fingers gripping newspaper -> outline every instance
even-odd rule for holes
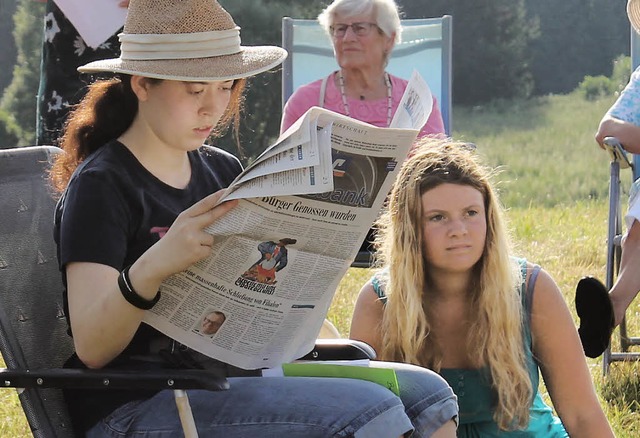
[[[161,299],[153,309],[146,312],[143,321],[183,344],[206,355],[241,368],[250,369],[273,367],[297,359],[312,349],[337,287],[378,215],[402,162],[406,157],[418,132],[415,128],[424,125],[432,108],[431,94],[425,82],[414,72],[390,129],[379,128],[318,107],[313,107],[260,156],[226,189],[223,200],[240,199],[237,206],[206,230],[215,236],[213,254],[188,269],[167,279],[161,286]]]

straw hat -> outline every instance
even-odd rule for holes
[[[629,0],[627,4],[627,14],[630,22],[632,26],[636,32],[640,33],[640,0]]]
[[[81,73],[112,72],[139,75],[152,78],[188,81],[223,81],[247,77],[266,71],[280,64],[288,54],[283,48],[272,46],[241,46],[239,29],[228,12],[224,10],[216,0],[131,0],[123,32],[119,35],[121,54],[119,58],[95,61],[78,68]]]

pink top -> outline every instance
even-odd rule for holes
[[[311,106],[320,106],[341,114],[346,114],[340,91],[333,79],[335,71],[327,81],[324,101],[324,105],[319,105],[319,99],[322,80],[318,80],[300,87],[294,92],[285,105],[281,125],[282,133],[307,111]],[[376,100],[364,101],[347,97],[347,101],[351,117],[381,127],[387,127],[387,97]],[[444,124],[437,102],[434,96],[432,111],[428,120],[419,133],[418,138],[430,134],[445,134]],[[395,113],[407,85],[407,81],[398,77],[390,75],[392,87],[392,115]]]

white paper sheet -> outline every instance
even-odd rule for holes
[[[87,45],[93,48],[96,48],[103,43],[124,25],[127,12],[127,8],[119,6],[120,0],[54,0],[56,4],[76,29]]]
[[[432,111],[433,105],[433,98],[432,93],[428,85],[416,69],[414,70],[399,104],[397,110],[389,126],[390,128],[419,129],[426,124]]]

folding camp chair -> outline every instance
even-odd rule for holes
[[[609,195],[609,208],[607,246],[606,287],[609,291],[614,283],[619,270],[621,254],[623,204],[627,204],[621,199],[621,187],[620,170],[630,168],[632,181],[640,177],[640,157],[634,154],[630,159],[619,142],[616,138],[605,138],[606,146],[611,156],[611,161]],[[640,353],[628,351],[631,346],[640,345],[640,337],[630,335],[627,331],[627,319],[626,314],[619,327],[620,341],[620,350],[616,349],[612,342],[603,355],[603,374],[607,374],[611,363],[617,361],[629,361],[640,360]],[[631,56],[632,72],[640,63],[640,36],[631,27]]]
[[[400,21],[403,28],[402,41],[392,50],[387,72],[406,79],[410,78],[414,69],[418,71],[428,84],[434,97],[437,99],[443,119],[446,133],[451,135],[452,73],[452,16],[445,15],[441,17],[424,19],[407,19]],[[282,45],[290,54],[284,62],[282,70],[282,102],[283,106],[294,91],[300,86],[324,77],[338,69],[330,39],[316,20],[298,19],[284,17],[282,23]],[[361,249],[352,265],[356,267],[367,267],[371,265],[372,253]]]
[[[611,161],[611,173],[609,195],[610,200],[608,226],[607,250],[606,286],[609,290],[613,285],[618,272],[621,257],[622,223],[622,209],[620,195],[620,178],[619,173],[620,169],[631,168],[632,181],[640,177],[640,158],[635,154],[630,161],[626,154],[619,153],[618,158]],[[640,353],[629,351],[629,347],[640,344],[640,337],[629,335],[627,331],[627,320],[626,314],[619,327],[620,341],[620,351],[616,350],[612,343],[603,353],[603,374],[607,374],[611,362],[620,361],[640,360]],[[631,48],[632,70],[636,68],[640,62],[640,36],[631,28]],[[616,138],[606,139],[607,147],[611,149],[623,149]]]
[[[57,264],[53,233],[53,215],[55,203],[46,181],[46,174],[50,161],[61,150],[48,146],[32,147],[0,150],[0,349],[8,369],[0,370],[3,386],[19,388],[19,397],[34,437],[73,437],[71,423],[62,395],[61,387],[85,387],[145,389],[175,389],[177,401],[186,436],[194,436],[193,422],[183,389],[202,388],[220,391],[229,387],[225,379],[202,371],[159,372],[139,374],[125,371],[101,370],[72,370],[60,368],[73,351],[72,340],[67,334],[67,325],[63,309],[61,276]]]
[[[620,169],[631,169],[634,175],[637,168],[629,158],[619,141],[614,138],[610,137],[605,139],[605,147],[610,156],[609,210],[608,217],[607,250],[606,278],[605,285],[608,291],[613,285],[619,270],[621,255],[621,244],[623,233],[622,228],[623,206],[624,202],[621,198],[621,184]],[[635,353],[628,351],[631,345],[640,345],[640,337],[629,337],[627,333],[626,315],[619,326],[621,351],[613,351],[611,344],[603,354],[603,374],[607,374],[611,362],[617,361],[640,360],[640,353]]]
[[[429,86],[433,94],[438,100],[447,134],[451,133],[452,54],[452,16],[445,15],[441,17],[424,19],[406,19],[401,21],[403,29],[402,42],[393,49],[387,69],[390,74],[409,79],[414,69],[418,70]],[[316,20],[300,19],[284,17],[282,21],[282,46],[290,53],[282,66],[282,105],[284,105],[292,93],[300,86],[324,77],[338,69],[330,39]]]
[[[214,390],[228,389],[227,381],[206,371],[196,370],[173,370],[143,373],[108,370],[73,370],[60,368],[73,351],[72,339],[68,336],[62,300],[62,286],[53,237],[53,215],[55,203],[47,185],[46,174],[50,161],[61,150],[48,146],[32,147],[0,150],[0,350],[8,368],[0,371],[0,378],[4,387],[19,388],[19,398],[34,438],[65,438],[74,436],[69,415],[60,388],[69,387],[127,389],[176,389],[176,400],[186,437],[197,436],[184,390],[196,388]],[[319,360],[372,358],[376,356],[367,344],[343,340],[319,342],[305,358]]]

